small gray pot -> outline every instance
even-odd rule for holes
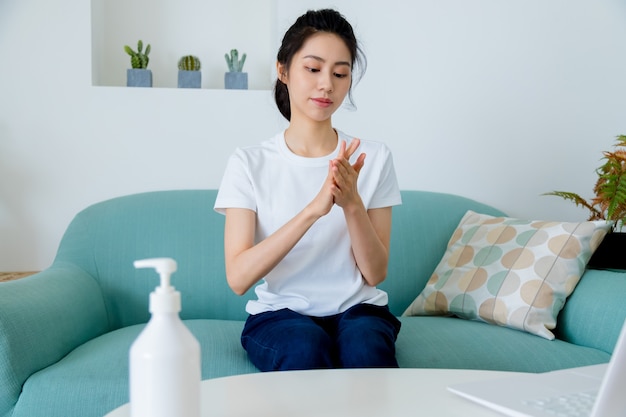
[[[201,73],[202,72],[198,71],[178,70],[178,88],[201,88]]]
[[[150,69],[127,69],[127,87],[152,87],[152,73]]]
[[[244,72],[226,72],[224,77],[225,85],[225,89],[248,89],[248,74]]]

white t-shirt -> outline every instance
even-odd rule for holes
[[[317,221],[285,257],[263,280],[255,289],[258,299],[249,301],[246,307],[247,313],[254,314],[287,308],[305,315],[321,317],[340,313],[359,303],[368,303],[381,306],[387,304],[387,293],[367,284],[358,269],[352,252],[350,238],[342,208],[334,205],[329,213]],[[301,157],[291,152],[286,144],[283,132],[258,145],[237,149],[229,159],[214,206],[217,212],[224,213],[226,208],[245,208],[255,211],[257,216],[256,241],[262,241],[294,217],[318,194],[328,174],[329,162],[337,156],[341,140],[349,144],[353,138],[338,131],[339,140],[337,148],[332,154],[317,158]],[[350,159],[353,164],[360,153],[366,153],[366,158],[358,179],[358,190],[366,209],[382,208],[402,204],[390,150],[383,143],[361,140],[360,146]]]

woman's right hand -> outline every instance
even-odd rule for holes
[[[332,162],[329,162],[329,168],[327,176],[320,190],[314,199],[309,203],[308,208],[312,214],[318,218],[324,216],[329,213],[334,203],[332,192],[332,188],[334,184],[334,180],[331,168]]]

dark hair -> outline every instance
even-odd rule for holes
[[[289,68],[294,55],[300,50],[307,39],[314,34],[320,32],[325,32],[337,35],[344,41],[351,54],[353,74],[355,73],[354,68],[359,68],[358,81],[365,71],[366,61],[350,24],[339,12],[331,9],[324,9],[315,11],[310,10],[298,18],[294,24],[288,29],[283,38],[282,43],[277,55],[277,61],[285,67]],[[275,84],[274,91],[275,101],[281,114],[288,120],[292,117],[287,86],[280,79],[280,74]],[[352,95],[352,84],[348,96],[350,104],[354,106]],[[354,76],[351,81],[354,83]]]

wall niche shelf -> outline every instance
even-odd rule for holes
[[[125,44],[136,50],[138,39],[151,46],[149,67],[153,74],[153,88],[177,88],[178,60],[183,55],[195,55],[200,58],[202,66],[202,90],[224,90],[224,73],[227,69],[224,54],[234,48],[247,55],[244,71],[248,73],[250,90],[271,90],[273,81],[272,74],[275,55],[274,41],[276,16],[275,0],[239,0],[235,2],[208,0],[91,0],[92,58],[92,86],[126,87],[126,71],[130,66],[130,57],[122,50]]]

